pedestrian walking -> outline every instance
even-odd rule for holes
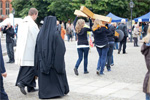
[[[78,60],[77,61],[74,69],[75,75],[79,75],[78,70],[78,68],[83,58],[83,54],[84,56],[84,74],[88,74],[89,72],[87,68],[88,64],[88,58],[89,48],[89,44],[87,36],[87,32],[90,31],[91,31],[91,29],[86,27],[85,26],[85,21],[82,19],[78,19],[79,16],[77,16],[74,21],[74,24],[76,32],[78,38],[77,43]]]
[[[35,68],[38,74],[39,79],[38,77],[39,93],[39,98],[42,99],[48,99],[56,97],[61,97],[65,95],[69,92],[69,88],[67,80],[66,72],[65,67],[65,57],[64,59],[66,49],[65,46],[64,42],[58,32],[56,28],[56,17],[52,16],[47,16],[49,17],[45,17],[43,26],[40,31],[37,38],[35,53]]]
[[[5,91],[3,84],[3,77],[7,77],[7,73],[5,69],[3,58],[1,44],[1,39],[0,41],[0,100],[9,100],[8,97],[7,93]]]
[[[122,18],[121,23],[118,27],[118,29],[122,30],[124,34],[124,37],[122,41],[120,42],[119,47],[118,54],[120,54],[122,46],[123,44],[123,54],[126,54],[126,44],[128,35],[127,30],[127,26],[125,24],[125,19],[123,19]]]
[[[143,39],[144,42],[141,49],[142,54],[146,57],[145,58],[147,69],[148,70],[145,76],[144,82],[143,85],[143,91],[146,95],[146,100],[150,100],[150,65],[149,60],[150,62],[149,58],[150,60],[150,24],[148,28],[147,34]]]
[[[13,39],[15,34],[14,31],[14,30],[10,23],[8,23],[7,26],[6,25],[3,31],[3,33],[6,33],[6,44],[7,52],[9,59],[10,60],[6,63],[14,63],[15,62],[14,55],[14,49],[13,48],[14,44],[12,43],[14,43]]]
[[[107,60],[107,70],[110,71],[111,71],[111,66],[110,66],[112,62],[113,58],[113,53],[114,45],[115,41],[114,43],[115,39],[113,38],[115,38],[114,33],[115,35],[115,27],[113,25],[109,24],[108,25],[109,34],[107,35],[108,39],[109,46],[108,47]]]
[[[91,25],[92,27],[93,32],[94,36],[95,44],[97,51],[99,55],[98,63],[97,65],[97,69],[96,73],[99,75],[104,75],[104,73],[103,73],[106,62],[107,55],[108,49],[108,39],[107,35],[109,34],[109,30],[108,29],[100,20],[96,19],[94,22],[93,26],[92,26],[92,22],[90,19],[90,27]]]
[[[33,92],[38,91],[33,87],[36,87],[35,76],[36,76],[34,62],[34,56],[36,40],[39,30],[37,24],[34,22],[37,18],[38,14],[38,10],[35,8],[31,8],[28,13],[28,16],[24,18],[22,23],[19,25],[18,32],[18,36],[16,52],[16,62],[14,62],[20,66],[20,67],[17,80],[16,82],[16,86],[18,86],[23,94],[26,95],[25,86],[27,86],[28,93],[29,92]]]

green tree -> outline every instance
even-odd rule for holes
[[[39,12],[39,16],[37,20],[38,24],[45,16],[51,15],[56,16],[58,20],[67,22],[68,19],[72,19],[72,22],[75,17],[74,12],[76,9],[80,9],[80,6],[83,5],[90,9],[93,12],[97,14],[103,15],[107,15],[110,11],[111,12],[116,15],[122,17],[131,19],[130,18],[131,14],[130,13],[130,5],[129,7],[130,0],[13,0],[12,3],[13,8],[17,11],[16,12],[15,16],[18,17],[23,17],[27,15],[28,11],[31,7],[33,7],[37,8]],[[133,1],[135,5],[133,9],[133,18],[138,17],[150,11],[150,0],[133,0]]]
[[[39,26],[40,22],[40,21],[44,19],[44,17],[51,15],[53,14],[49,11],[48,11],[47,7],[50,5],[47,1],[41,0],[13,0],[12,2],[12,6],[15,10],[15,13],[16,11],[15,17],[22,17],[22,18],[28,15],[28,12],[30,8],[35,7],[38,11],[39,12],[38,17],[36,21]]]

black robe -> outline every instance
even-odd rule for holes
[[[46,99],[55,97],[59,97],[63,96],[69,92],[69,88],[66,75],[64,58],[65,52],[66,51],[65,47],[64,42],[58,32],[56,28],[56,17],[50,16],[46,17],[45,17],[43,26],[42,27],[38,35],[36,44],[35,55],[35,67],[37,71],[39,79],[38,78],[39,88],[39,98],[42,99]]]

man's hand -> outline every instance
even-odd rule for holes
[[[6,73],[2,73],[3,78],[4,77],[7,77],[7,73],[5,72]]]

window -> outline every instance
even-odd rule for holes
[[[0,15],[4,14],[3,13],[2,2],[1,0],[0,2]]]
[[[9,2],[7,0],[6,5],[6,15],[9,15]]]

